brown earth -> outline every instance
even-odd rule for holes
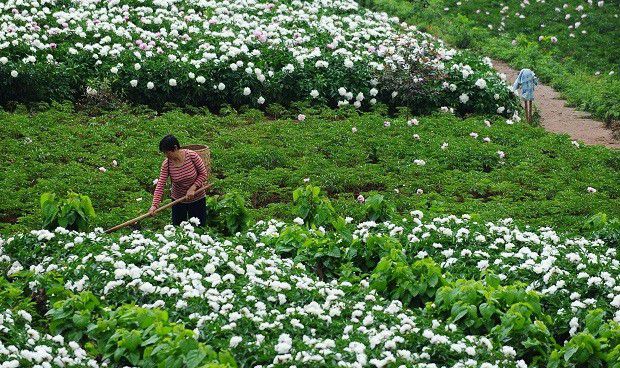
[[[620,140],[613,138],[612,130],[607,128],[603,122],[592,119],[588,113],[566,106],[566,101],[561,98],[560,94],[551,87],[541,84],[536,87],[534,104],[540,115],[541,126],[550,132],[562,134],[568,134],[572,139],[592,145],[602,145],[611,148],[620,149]],[[494,60],[493,63],[495,69],[502,73],[506,74],[508,83],[512,84],[518,75],[519,71],[512,68],[507,64],[501,61]]]

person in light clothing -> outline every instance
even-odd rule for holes
[[[524,101],[527,122],[532,122],[532,102],[534,99],[534,92],[535,88],[538,84],[538,79],[532,70],[525,68],[520,71],[513,85],[513,90],[517,91],[521,88],[521,97]]]

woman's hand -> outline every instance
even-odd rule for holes
[[[192,200],[195,195],[196,190],[195,186],[191,186],[188,190],[186,194],[187,198],[187,199]]]
[[[157,207],[153,206],[151,206],[148,212],[149,216],[154,216],[155,214],[155,210],[156,212]]]

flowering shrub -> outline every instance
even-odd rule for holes
[[[83,334],[88,336],[86,345],[90,347],[92,354],[114,362],[118,365],[151,366],[184,366],[190,368],[201,367],[211,363],[210,368],[235,368],[236,364],[228,352],[215,353],[210,347],[196,341],[193,331],[185,329],[182,325],[168,322],[168,313],[160,310],[139,308],[132,305],[124,305],[112,310],[103,308],[98,299],[89,292],[83,292],[55,303],[50,313],[52,331],[71,330],[70,336],[74,337],[73,341],[81,341]]]
[[[0,270],[10,277],[27,277],[30,288],[46,287],[48,277],[63,277],[64,288],[73,292],[89,291],[114,307],[134,301],[142,308],[167,310],[172,322],[185,324],[201,341],[219,350],[230,349],[241,366],[285,366],[310,362],[327,367],[342,361],[349,366],[372,364],[379,366],[435,362],[456,367],[470,359],[509,367],[547,360],[556,347],[577,334],[582,326],[593,326],[588,312],[599,307],[604,313],[603,323],[613,326],[620,320],[620,263],[616,249],[605,247],[601,241],[561,237],[549,228],[522,231],[507,220],[496,223],[481,224],[453,216],[423,221],[421,211],[396,223],[366,222],[351,226],[351,240],[378,250],[372,254],[389,254],[399,269],[411,264],[411,271],[402,273],[396,268],[378,268],[370,281],[362,272],[355,281],[318,280],[309,269],[315,260],[305,257],[297,261],[276,256],[283,237],[295,248],[298,236],[323,247],[341,244],[333,250],[347,255],[351,250],[338,231],[323,232],[273,220],[258,222],[246,232],[227,238],[195,232],[189,222],[176,229],[169,225],[162,234],[138,233],[113,238],[98,232],[86,234],[57,229],[53,232],[41,230],[0,240]],[[474,299],[447,296],[468,291],[469,285],[487,294],[486,306],[476,291]],[[422,283],[402,286],[392,280],[402,274]],[[601,356],[615,356],[612,345],[601,345]],[[409,294],[421,299],[409,308],[398,298],[408,303]],[[42,244],[29,252],[15,251],[36,243]],[[481,272],[498,275],[485,277],[484,284],[476,281]],[[386,294],[378,285],[392,285]],[[476,314],[470,314],[471,304],[478,307]],[[390,239],[389,243],[377,243],[377,239]],[[543,315],[554,315],[553,321]],[[352,270],[347,266],[337,270]],[[387,283],[379,282],[385,276]]]
[[[214,2],[192,0],[180,1],[75,3],[50,0],[38,12],[29,12],[35,3],[10,0],[3,3],[0,21],[5,25],[0,32],[0,102],[75,99],[85,96],[94,97],[101,91],[160,108],[167,102],[183,105],[206,106],[218,110],[223,104],[261,106],[276,103],[287,105],[295,101],[309,100],[334,106],[352,105],[365,110],[380,100],[392,104],[398,93],[417,98],[412,107],[424,110],[438,108],[436,96],[443,94],[444,69],[466,62],[461,55],[444,47],[441,42],[385,14],[365,10],[352,0],[272,2],[231,0]],[[409,73],[399,82],[387,76],[381,84],[383,71],[402,68]],[[506,107],[507,115],[514,106],[515,97],[508,94],[504,100],[488,102]],[[474,86],[475,79],[461,77],[459,85]],[[506,90],[506,85],[490,76],[489,83],[500,83],[493,87]],[[459,107],[456,99],[442,98]],[[484,67],[479,73],[486,73],[491,69]],[[486,103],[472,104],[475,109]]]
[[[92,357],[75,341],[67,341],[62,335],[53,335],[41,332],[31,325],[38,322],[27,311],[19,309],[15,310],[8,309],[0,312],[0,365],[4,368],[33,367],[73,367],[77,368],[87,367],[96,368],[102,366]]]
[[[27,257],[3,260],[2,269],[12,275],[21,263],[31,274],[31,286],[35,287],[52,272],[65,278],[65,288],[77,292],[88,290],[107,302],[118,305],[134,300],[146,309],[167,308],[171,320],[182,322],[198,334],[199,340],[219,349],[230,349],[241,366],[286,366],[310,363],[321,366],[405,365],[430,362],[460,366],[466,362],[499,364],[503,367],[516,367],[518,363],[495,347],[493,342],[482,336],[465,336],[453,325],[447,325],[440,320],[426,318],[421,311],[407,309],[397,300],[386,300],[367,288],[367,280],[357,284],[319,281],[299,263],[277,257],[272,250],[259,240],[275,237],[285,224],[271,221],[259,223],[245,234],[222,241],[205,234],[196,234],[189,223],[178,229],[168,227],[164,233],[150,235],[135,233],[115,239],[98,233],[83,234],[85,242],[71,246],[76,233],[37,231],[2,241],[2,246],[20,243],[29,238],[41,239],[46,245],[47,262],[29,265]]]

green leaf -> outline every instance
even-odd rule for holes
[[[571,347],[567,347],[563,356],[565,361],[568,362],[573,355],[578,351],[578,347],[577,346],[573,346]]]
[[[207,353],[197,349],[198,350],[193,350],[187,353],[185,357],[185,363],[187,368],[194,368],[199,366],[205,358],[207,355]]]
[[[489,272],[486,276],[485,280],[487,285],[493,288],[499,288],[501,284],[501,280],[500,279],[497,275],[490,273]]]

